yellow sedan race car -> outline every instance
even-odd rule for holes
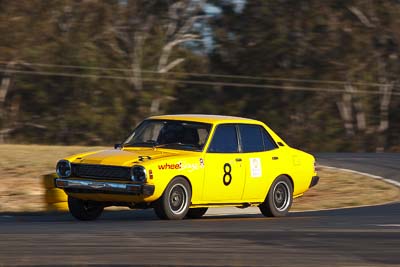
[[[55,181],[56,187],[63,189],[68,196],[69,210],[74,217],[81,220],[93,220],[100,216],[106,206],[126,206],[134,209],[141,208],[153,208],[160,219],[199,218],[204,215],[209,207],[233,206],[243,208],[257,205],[264,216],[284,216],[289,212],[293,198],[300,196],[311,187],[317,184],[319,179],[315,169],[315,160],[313,156],[290,147],[276,134],[262,122],[250,119],[236,117],[209,115],[165,115],[151,117],[143,121],[123,143],[115,145],[114,149],[79,154],[60,160],[56,168],[58,177]]]

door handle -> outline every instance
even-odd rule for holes
[[[243,160],[240,158],[236,158],[237,163],[238,162],[241,162]]]
[[[278,160],[279,158],[275,156],[271,158],[273,159],[271,160]]]

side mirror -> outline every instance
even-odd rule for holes
[[[114,149],[121,149],[122,148],[122,144],[118,143],[119,144],[114,144]]]

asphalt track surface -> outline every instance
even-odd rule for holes
[[[0,214],[0,265],[44,265],[59,266],[72,265],[87,266],[212,266],[400,266],[400,202],[380,206],[313,212],[291,213],[289,217],[281,218],[265,218],[257,214],[246,214],[244,209],[240,215],[207,216],[203,219],[176,221],[161,221],[156,218],[151,210],[141,211],[106,212],[99,220],[92,222],[80,222],[73,219],[67,214]],[[348,154],[319,154],[318,159],[321,164],[354,169],[394,179],[400,179],[397,172],[400,158],[397,154],[358,154],[356,158]]]
[[[318,163],[324,165],[349,169],[376,175],[380,176],[400,182],[400,153],[318,153],[316,155]]]

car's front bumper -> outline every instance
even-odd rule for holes
[[[78,179],[74,179],[57,178],[55,181],[56,187],[66,190],[66,192],[79,193],[99,193],[120,194],[137,195],[150,196],[154,194],[154,185],[142,184],[136,184],[122,183],[110,182],[87,180]]]

